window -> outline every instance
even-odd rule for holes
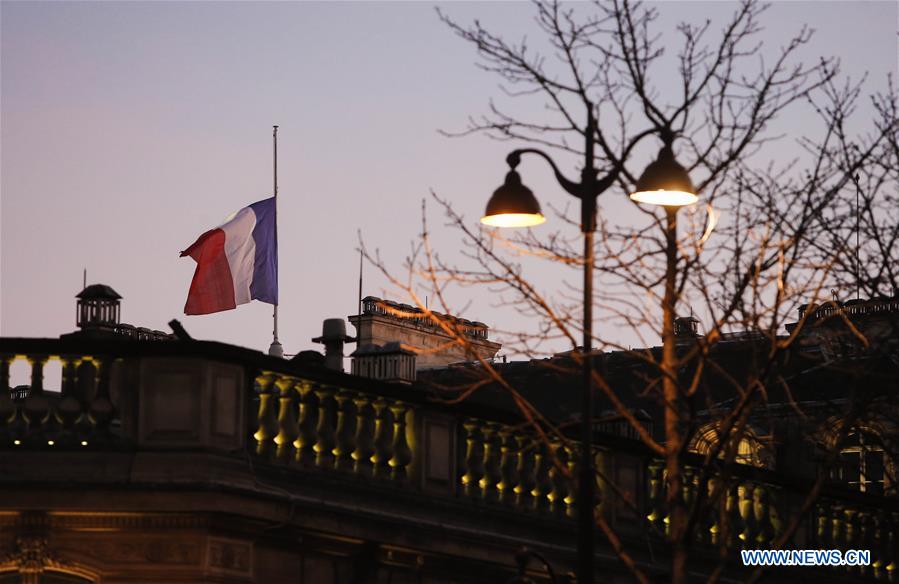
[[[840,450],[837,463],[832,474],[834,479],[844,483],[854,489],[864,492],[878,494],[883,494],[887,485],[886,476],[887,461],[882,442],[874,432],[856,431],[848,435],[845,444]]]
[[[771,465],[764,448],[751,429],[745,428],[736,446],[736,451],[734,455],[734,463],[741,464],[763,468],[769,468]],[[689,450],[697,454],[707,455],[719,441],[717,424],[708,424],[698,430],[691,442]],[[722,448],[718,454],[718,458],[723,459],[725,454],[725,448]],[[734,439],[733,432],[730,439]]]

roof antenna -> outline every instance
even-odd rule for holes
[[[853,178],[856,188],[856,243],[855,254],[856,289],[856,300],[860,299],[860,215],[860,195],[861,191],[858,173],[854,173]]]
[[[357,314],[360,316],[362,315],[362,308],[363,276],[363,251],[361,246],[359,250],[360,255],[359,264],[359,278]]]
[[[86,285],[86,266],[83,270],[83,288],[84,290],[87,286]]]

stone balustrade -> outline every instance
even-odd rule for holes
[[[460,467],[459,488],[463,496],[525,511],[535,511],[573,517],[575,501],[575,461],[579,455],[575,443],[558,439],[544,440],[531,432],[493,422],[469,418],[463,422],[465,450]]]
[[[410,442],[414,412],[412,407],[403,401],[318,383],[294,376],[266,372],[255,378],[256,396],[256,428],[252,435],[254,453],[262,459],[309,468],[340,471],[371,478],[402,482],[408,479],[412,453]]]
[[[59,359],[62,365],[62,384],[59,392],[51,392],[44,389],[44,367],[51,355],[47,352],[23,356],[31,368],[27,391],[21,388],[14,391],[9,387],[11,365],[18,355],[12,354],[0,354],[0,437],[3,447],[34,447],[81,448],[92,445],[108,444],[114,440],[113,427],[118,421],[110,392],[110,380],[114,360],[104,357],[65,353],[53,356]]]
[[[855,575],[890,582],[899,580],[899,550],[896,545],[899,541],[899,514],[893,509],[885,509],[873,503],[866,504],[837,498],[823,497],[816,504],[809,522],[808,538],[811,546],[820,549],[854,549],[871,550],[871,562],[870,566],[846,567],[847,571]]]

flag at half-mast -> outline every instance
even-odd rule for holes
[[[276,230],[276,205],[273,197],[252,204],[238,211],[221,226],[205,232],[189,247],[180,253],[180,257],[191,256],[197,263],[184,310],[186,315],[202,315],[233,309],[254,299],[274,305],[278,303],[277,245]]]

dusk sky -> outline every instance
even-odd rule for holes
[[[178,318],[193,336],[265,350],[271,339],[271,306],[256,302],[216,315],[185,317],[182,312],[195,263],[177,254],[233,212],[272,193],[271,125],[280,125],[279,202],[281,340],[288,354],[312,347],[324,317],[345,317],[357,309],[358,233],[398,269],[419,229],[420,202],[433,188],[474,221],[506,171],[504,155],[519,144],[494,142],[484,137],[446,138],[438,130],[463,130],[468,116],[484,112],[490,97],[501,97],[497,78],[476,68],[476,53],[439,21],[432,3],[2,2],[2,205],[0,209],[0,335],[52,337],[75,329],[75,299],[86,267],[89,283],[108,283],[123,296],[123,321],[166,331],[169,319]],[[779,2],[764,17],[766,43],[779,46],[804,22],[818,30],[805,59],[839,55],[843,70],[856,78],[869,71],[869,90],[884,88],[886,75],[897,70],[897,3],[884,2]],[[464,23],[476,18],[509,38],[535,36],[531,6],[517,2],[495,3],[466,2],[442,5],[447,14]],[[673,34],[676,21],[727,18],[735,5],[728,2],[662,2],[661,31]],[[505,328],[514,328],[514,313],[492,310],[485,292],[471,290],[453,296],[461,307],[470,293],[474,302],[464,316]],[[521,168],[545,205],[565,205],[565,198],[542,163],[528,160]],[[435,212],[433,226],[440,249],[451,255],[456,242]],[[364,294],[383,295],[386,283],[367,266]],[[615,213],[617,202],[600,201],[601,212]],[[576,160],[565,160],[565,170],[575,176]],[[794,144],[787,139],[781,146],[786,158]]]

